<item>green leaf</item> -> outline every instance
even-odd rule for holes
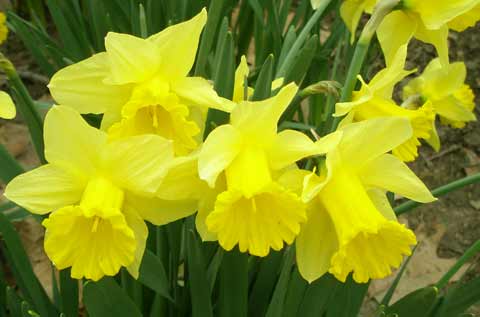
[[[84,285],[83,292],[83,300],[89,316],[94,317],[114,316],[119,317],[141,317],[142,314],[129,297],[115,281],[113,278],[105,277],[97,282],[88,282]]]
[[[322,316],[327,309],[327,305],[332,297],[335,289],[338,284],[337,280],[330,274],[325,274],[319,279],[314,282],[307,287],[303,300],[300,305],[298,315],[301,316],[307,316],[311,317],[318,316]]]
[[[10,313],[10,316],[22,316],[21,309],[21,300],[17,294],[16,294],[15,290],[8,286],[6,288],[6,305]]]
[[[480,301],[480,277],[478,277],[466,283],[457,285],[449,290],[443,300],[435,317],[445,317],[458,316],[470,307],[476,303]]]
[[[59,272],[60,295],[61,305],[61,309],[65,316],[69,317],[73,317],[78,316],[79,293],[78,286],[79,280],[71,278],[71,269],[64,269]]]
[[[6,292],[7,290],[7,285],[4,274],[4,270],[2,269],[0,269],[0,316],[7,316],[6,314],[7,300],[7,296]]]
[[[365,296],[368,289],[369,283],[355,283],[350,275],[344,284],[336,279],[331,289],[335,289],[332,299],[328,302],[327,317],[344,317],[357,316]]]
[[[306,74],[311,64],[316,52],[318,46],[319,40],[317,35],[310,37],[304,47],[300,51],[297,58],[290,65],[285,74],[285,83],[289,83],[295,81],[299,85],[302,81]]]
[[[428,316],[429,312],[434,308],[435,303],[437,299],[438,289],[433,286],[422,288],[408,294],[402,298],[392,305],[386,308],[385,312],[387,316],[395,316],[395,314],[399,316],[419,317],[423,317]]]
[[[186,233],[187,237],[187,255],[188,283],[190,290],[192,305],[192,317],[206,317],[213,316],[213,310],[210,297],[211,293],[210,285],[207,279],[207,272],[203,256],[199,242],[194,231],[188,229]]]
[[[298,311],[308,285],[307,281],[302,278],[299,272],[297,267],[295,267],[291,275],[285,300],[283,315],[281,316],[288,317],[294,317],[298,316]]]
[[[212,0],[208,9],[208,19],[202,34],[198,51],[197,60],[195,67],[195,76],[206,76],[206,68],[207,58],[210,53],[218,27],[220,21],[222,10],[224,4],[224,0]]]
[[[231,251],[224,253],[223,259],[220,270],[219,309],[219,316],[224,317],[247,317],[248,293],[248,255],[239,251],[237,247]]]
[[[0,178],[5,184],[11,181],[15,177],[20,174],[24,172],[23,168],[20,165],[10,154],[4,146],[0,143]]]
[[[0,212],[0,232],[5,242],[8,258],[15,277],[23,293],[26,298],[42,316],[52,316],[57,314],[56,310],[49,299],[34,273],[27,255],[24,250],[20,238],[12,224],[8,220],[4,214]]]
[[[263,65],[258,76],[254,90],[252,98],[255,101],[267,99],[271,96],[271,85],[273,77],[274,59],[273,55],[270,54]]]
[[[279,273],[279,268],[282,261],[283,252],[271,252],[266,258],[262,258],[256,278],[249,296],[249,316],[265,316],[271,295],[274,289]]]
[[[163,264],[159,258],[152,252],[150,250],[146,249],[141,263],[138,281],[156,292],[171,301],[173,301],[171,297],[170,292],[169,282]]]
[[[25,301],[24,300],[21,304],[21,308],[22,314],[23,317],[40,317],[40,315],[31,309],[30,305]]]
[[[291,274],[294,261],[295,251],[293,247],[290,247],[284,251],[284,256],[283,260],[282,269],[269,305],[267,312],[266,317],[272,317],[281,316],[283,309],[288,286]]]

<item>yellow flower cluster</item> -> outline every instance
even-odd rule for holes
[[[299,131],[277,129],[279,119],[297,93],[298,87],[293,83],[284,85],[281,79],[273,83],[272,90],[279,90],[273,97],[259,101],[249,101],[252,90],[244,84],[249,69],[243,57],[237,70],[232,101],[219,97],[207,79],[188,76],[194,62],[200,34],[206,22],[206,11],[202,10],[197,16],[145,39],[111,32],[105,38],[106,51],[61,70],[53,76],[49,88],[57,104],[46,115],[44,130],[46,164],[17,177],[8,184],[4,196],[36,214],[50,214],[43,223],[46,229],[45,251],[58,269],[71,267],[72,277],[97,280],[106,275],[116,275],[123,266],[137,278],[148,235],[146,221],[160,226],[196,213],[196,227],[203,240],[216,240],[226,251],[238,246],[240,251],[261,257],[295,242],[299,272],[310,282],[329,272],[343,282],[351,272],[356,282],[388,276],[417,241],[413,232],[398,222],[386,196],[387,190],[419,202],[429,202],[435,200],[427,188],[403,162],[415,156],[418,139],[432,140],[431,131],[436,112],[447,123],[457,126],[471,119],[471,91],[463,83],[465,75],[463,64],[452,64],[451,74],[459,77],[455,82],[443,83],[437,72],[440,62],[429,65],[424,74],[410,83],[404,90],[406,100],[418,99],[424,103],[409,102],[409,107],[400,107],[391,99],[393,86],[412,71],[405,71],[406,45],[399,46],[387,67],[354,94],[352,102],[337,104],[336,115],[347,115],[337,131],[314,141]],[[230,113],[230,122],[217,127],[202,141],[207,108],[219,109]],[[299,169],[295,162],[313,156],[320,162],[316,172]],[[89,126],[80,114],[103,114],[100,130]],[[452,115],[451,102],[463,111],[464,116]]]
[[[387,67],[376,74],[368,84],[362,81],[361,89],[353,93],[352,102],[338,103],[336,107],[336,116],[347,115],[342,124],[383,116],[404,117],[410,121],[414,136],[393,150],[393,154],[406,162],[413,161],[418,155],[418,147],[422,138],[438,152],[440,144],[435,125],[435,116],[439,115],[441,123],[460,129],[467,122],[476,120],[474,113],[474,96],[470,87],[464,83],[466,78],[466,68],[463,62],[449,63],[447,38],[449,30],[462,31],[480,21],[480,0],[431,1],[427,0],[402,0],[381,22],[377,30],[377,35],[384,54]],[[406,71],[403,69],[407,55],[407,46],[412,37],[435,46],[439,57],[429,63],[421,76],[410,81],[404,89],[402,105],[398,105],[393,99],[392,93],[395,85],[406,76],[417,70]],[[354,40],[357,26],[363,12],[371,13],[380,0],[345,0],[341,7],[341,14]]]

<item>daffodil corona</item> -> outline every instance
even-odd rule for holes
[[[108,130],[111,138],[145,134],[156,134],[174,141],[175,154],[184,155],[199,147],[206,111],[210,107],[230,112],[234,103],[218,96],[209,82],[201,77],[188,77],[188,73],[193,65],[200,35],[207,18],[205,8],[199,14],[188,21],[171,26],[160,32],[145,39],[126,34],[110,32],[105,39],[106,52],[96,54],[90,58],[62,69],[54,75],[49,85],[53,98],[60,104],[72,107],[81,113],[103,113],[102,129]]]
[[[327,154],[325,167],[321,169],[320,175],[309,173],[303,180],[303,198],[308,204],[307,212],[308,220],[303,226],[296,242],[299,271],[305,279],[312,282],[328,271],[343,283],[349,274],[353,272],[353,279],[359,283],[364,283],[373,278],[383,278],[391,274],[391,269],[399,266],[402,261],[402,256],[411,254],[410,247],[416,244],[415,234],[398,222],[386,196],[386,191],[391,191],[420,202],[429,202],[435,199],[424,185],[407,166],[394,156],[386,153],[411,137],[412,130],[408,120],[404,118],[378,118],[347,125],[342,129],[343,135],[339,144]],[[368,142],[359,142],[368,138]]]
[[[58,269],[70,267],[72,277],[99,280],[103,275],[116,275],[121,267],[126,267],[133,276],[137,278],[148,232],[144,219],[160,225],[179,218],[167,219],[159,207],[167,204],[158,198],[154,197],[162,179],[166,176],[169,163],[174,157],[172,142],[157,135],[135,136],[108,142],[106,133],[89,126],[76,111],[70,108],[56,105],[48,113],[45,120],[45,156],[49,163],[17,177],[8,184],[5,193],[7,198],[34,213],[39,214],[52,213],[43,223],[46,228],[45,243],[46,253]],[[169,211],[180,217],[195,211],[193,206],[181,204],[168,204]]]
[[[288,129],[277,134],[277,123],[281,115],[297,92],[297,87],[291,83],[280,90],[276,96],[259,102],[242,101],[232,112],[230,123],[214,129],[207,138],[200,152],[198,165],[200,177],[206,181],[211,187],[215,187],[218,177],[225,177],[226,190],[216,196],[213,209],[201,215],[205,220],[205,225],[218,239],[223,248],[230,250],[238,243],[240,251],[266,257],[270,248],[276,250],[282,249],[284,242],[291,245],[300,229],[300,224],[306,220],[305,206],[298,196],[280,184],[277,180],[282,171],[303,157],[325,153],[338,139],[338,134],[334,134],[315,143],[302,133]]]

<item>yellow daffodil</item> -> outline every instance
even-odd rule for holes
[[[144,219],[160,225],[175,220],[164,216],[167,210],[180,217],[194,212],[196,207],[182,202],[176,205],[154,197],[161,181],[166,175],[169,163],[174,157],[172,142],[157,135],[134,136],[108,142],[106,133],[89,126],[76,111],[68,107],[55,106],[48,113],[45,120],[44,134],[45,142],[45,157],[49,163],[17,177],[8,184],[5,193],[7,198],[35,214],[50,214],[43,224],[46,228],[45,240],[44,244],[46,253],[58,269],[70,267],[72,277],[99,280],[103,275],[116,275],[121,267],[126,267],[133,276],[137,278],[148,232]]]
[[[243,101],[232,111],[230,123],[220,126],[213,130],[207,138],[199,154],[198,166],[200,178],[206,181],[213,189],[220,175],[225,178],[226,190],[217,195],[212,209],[201,214],[205,222],[205,228],[216,236],[223,249],[230,250],[238,244],[241,252],[247,252],[259,256],[266,256],[270,248],[277,250],[282,248],[284,242],[291,244],[300,229],[300,224],[306,220],[304,205],[298,196],[287,189],[276,181],[282,170],[290,166],[303,157],[324,153],[338,140],[338,133],[315,143],[302,133],[288,129],[277,134],[277,123],[281,115],[297,92],[296,84],[290,84],[281,89],[277,95],[266,100],[255,102]]]
[[[474,7],[470,10],[458,16],[452,20],[448,22],[448,27],[453,30],[459,32],[461,32],[467,29],[467,28],[475,26],[475,25],[480,19],[480,3]]]
[[[473,111],[475,106],[474,99],[474,94],[469,85],[465,84],[466,74],[466,65],[462,62],[457,62],[442,66],[439,59],[434,59],[426,67],[422,75],[412,80],[405,86],[403,91],[407,106],[415,107],[415,101],[426,102],[430,102],[433,106],[435,113],[439,116],[442,123],[447,124],[455,128],[463,128],[467,122],[477,120]],[[438,152],[440,146],[440,142],[435,129],[427,142]]]
[[[203,118],[208,107],[230,111],[234,103],[219,97],[209,82],[201,77],[188,77],[188,73],[193,65],[200,35],[207,18],[205,8],[199,14],[188,21],[171,26],[160,32],[145,39],[126,34],[109,32],[105,39],[106,52],[99,53],[85,60],[62,69],[54,75],[49,85],[53,98],[60,104],[70,106],[82,113],[103,113],[102,130],[109,129],[109,134],[112,138],[153,133],[174,141],[175,153],[181,155],[187,154],[196,148],[200,142],[204,122]]]
[[[426,0],[404,0],[400,2],[400,8],[390,13],[384,19],[377,30],[377,35],[388,65],[400,47],[408,42],[413,36],[421,41],[434,45],[443,65],[448,64],[448,44],[447,40],[449,28],[448,23],[454,19],[473,9],[478,4],[478,0],[452,0],[448,1]]]
[[[0,44],[2,44],[7,39],[8,33],[8,28],[6,24],[6,17],[4,13],[2,12],[0,12]]]
[[[13,119],[16,115],[16,109],[14,104],[9,94],[5,93],[7,92],[0,91],[0,118],[7,119]]]
[[[430,103],[426,103],[418,109],[407,109],[399,106],[391,99],[394,85],[407,75],[415,71],[408,71],[403,69],[407,52],[407,46],[403,45],[397,52],[393,60],[391,65],[377,73],[368,85],[362,81],[362,86],[360,90],[353,93],[352,102],[337,103],[335,116],[342,116],[348,113],[347,117],[341,122],[342,126],[353,121],[362,121],[378,117],[402,117],[408,119],[413,129],[413,135],[402,144],[393,149],[393,153],[398,157],[404,161],[413,161],[418,155],[418,147],[420,143],[419,139],[429,139],[431,132],[435,114]]]
[[[401,264],[403,255],[411,255],[410,247],[417,243],[414,233],[398,222],[386,196],[386,191],[394,192],[413,200],[426,203],[435,200],[427,188],[405,164],[393,155],[386,153],[409,139],[413,135],[409,121],[404,118],[377,118],[344,126],[342,130],[343,134],[340,143],[327,153],[325,166],[321,170],[320,176],[313,173],[299,179],[303,182],[303,199],[308,202],[307,213],[308,221],[304,224],[296,241],[296,252],[298,267],[302,276],[311,283],[328,271],[343,283],[349,274],[353,272],[353,279],[359,283],[364,283],[371,279],[383,278],[391,274],[391,269],[396,268]]]

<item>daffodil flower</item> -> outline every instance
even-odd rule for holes
[[[378,0],[344,0],[340,8],[340,13],[343,20],[351,34],[351,43],[353,43],[355,38],[355,32],[358,26],[358,24],[363,12],[367,12],[367,13],[371,14],[375,5]]]
[[[13,119],[16,115],[16,109],[14,104],[9,94],[5,93],[7,92],[0,91],[0,118],[7,119]]]
[[[297,92],[296,84],[289,84],[280,90],[277,95],[266,100],[255,102],[243,101],[232,111],[230,123],[218,127],[211,132],[200,151],[198,165],[200,178],[204,180],[213,188],[220,176],[225,178],[226,190],[216,196],[213,209],[201,214],[205,221],[205,228],[214,234],[223,248],[230,251],[238,243],[240,251],[259,256],[266,256],[271,248],[275,250],[282,249],[284,242],[291,244],[300,229],[300,224],[306,220],[305,207],[300,198],[276,181],[282,170],[290,166],[300,159],[312,155],[325,153],[338,139],[339,134],[334,134],[315,143],[302,133],[288,129],[277,134],[277,123],[281,115]]]
[[[209,81],[199,77],[188,77],[188,73],[193,65],[200,35],[207,18],[205,8],[199,14],[188,21],[171,26],[156,34],[144,39],[130,35],[111,32],[106,35],[105,42],[106,52],[99,53],[85,60],[62,69],[54,75],[49,85],[53,98],[60,104],[72,107],[81,113],[103,113],[102,130],[108,130],[111,138],[145,134],[157,134],[174,141],[175,154],[184,155],[197,148],[201,140],[201,132],[204,127],[204,117],[208,106],[230,112],[235,103],[219,97]]]
[[[461,32],[467,29],[467,28],[475,26],[475,25],[480,19],[480,3],[468,11],[460,15],[448,22],[448,27],[453,30],[459,32]]]
[[[409,71],[403,70],[407,53],[407,46],[403,45],[397,52],[390,66],[378,72],[371,81],[367,84],[362,80],[362,86],[360,90],[353,93],[352,102],[337,103],[336,108],[335,116],[341,116],[348,114],[342,121],[341,125],[347,124],[353,121],[357,122],[379,117],[402,117],[408,119],[413,129],[413,135],[402,144],[393,149],[393,153],[398,157],[404,161],[413,161],[418,155],[418,147],[420,143],[419,139],[429,139],[434,121],[435,114],[430,103],[426,103],[418,109],[408,109],[398,106],[392,99],[392,92],[395,85],[406,76],[416,70]]]
[[[43,224],[46,228],[45,240],[44,244],[46,253],[59,270],[71,267],[71,277],[98,280],[105,275],[114,276],[122,267],[126,267],[133,276],[137,277],[146,242],[148,231],[144,219],[157,224],[161,224],[178,219],[170,215],[184,216],[194,212],[196,206],[183,202],[176,204],[155,198],[156,192],[168,170],[168,166],[174,155],[172,142],[157,135],[134,136],[108,142],[106,133],[89,126],[76,111],[68,107],[55,106],[48,113],[45,120],[44,134],[45,142],[45,157],[49,163],[12,179],[4,192],[7,198],[35,214],[50,214]]]
[[[435,113],[439,116],[442,123],[447,124],[455,128],[463,128],[467,122],[477,120],[473,111],[475,106],[474,98],[474,94],[469,85],[465,84],[466,74],[466,65],[462,62],[456,62],[443,66],[438,59],[433,59],[427,66],[421,76],[410,81],[403,89],[403,94],[407,104],[409,100],[419,100],[422,102],[430,102],[433,106]],[[433,127],[431,137],[427,139],[429,143],[434,149],[438,151],[440,147],[440,141],[434,125]]]
[[[478,4],[478,0],[454,0],[448,1],[426,0],[403,0],[399,9],[392,12],[386,16],[380,25],[377,30],[377,35],[386,59],[387,65],[391,62],[395,54],[399,48],[409,42],[412,37],[424,42],[434,45],[441,61],[444,65],[448,64],[448,43],[447,41],[449,28],[448,23],[457,17],[471,10]]]
[[[412,131],[409,121],[404,118],[378,118],[347,125],[342,129],[343,135],[338,145],[327,153],[324,167],[319,175],[312,173],[300,175],[300,184],[303,180],[303,200],[308,202],[307,218],[296,241],[296,254],[298,267],[301,274],[307,281],[312,282],[327,272],[331,273],[339,280],[344,282],[349,274],[353,272],[353,279],[359,283],[364,283],[371,279],[383,278],[391,274],[391,269],[396,268],[401,264],[403,255],[411,255],[410,247],[417,243],[414,233],[398,222],[386,196],[386,191],[390,191],[419,202],[430,202],[435,200],[427,188],[405,164],[393,155],[386,153],[404,142],[411,137]]]

